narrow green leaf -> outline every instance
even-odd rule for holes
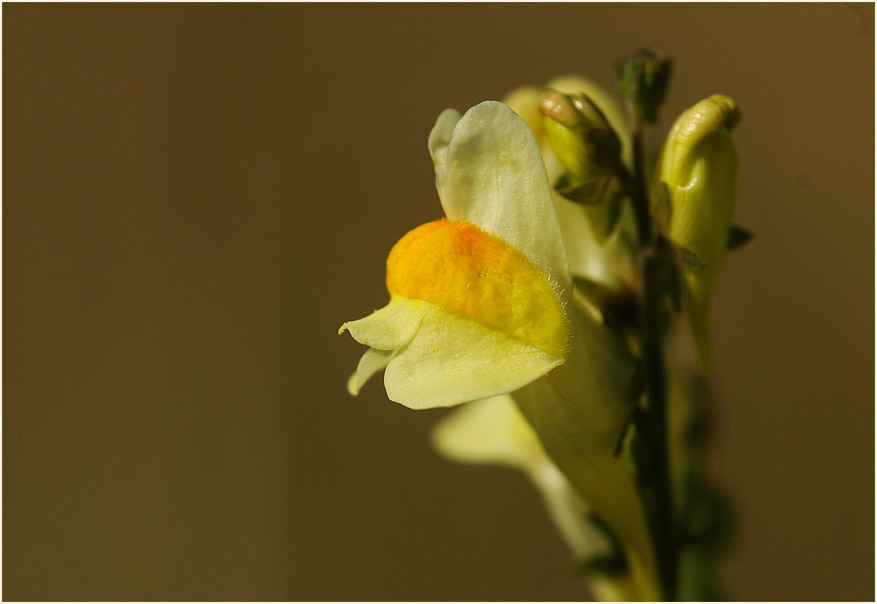
[[[727,246],[727,251],[732,251],[741,248],[751,240],[753,239],[754,235],[746,229],[738,225],[732,225],[729,230]]]

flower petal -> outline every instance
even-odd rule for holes
[[[407,344],[414,336],[426,311],[426,307],[423,302],[396,295],[391,295],[391,300],[388,305],[359,320],[344,323],[339,330],[339,334],[348,330],[357,342],[381,350],[395,350]]]
[[[511,396],[501,395],[469,403],[445,417],[434,429],[432,435],[434,445],[443,455],[458,462],[483,464],[490,463],[504,464],[530,471],[543,462],[547,462],[547,458],[535,434],[516,406]]]
[[[532,132],[523,119],[507,106],[497,101],[485,101],[467,111],[454,128],[441,169],[437,171],[437,189],[447,216],[450,220],[466,220],[499,237],[523,253],[555,281],[565,292],[570,290],[569,271],[541,152]]]
[[[406,234],[393,248],[388,256],[386,284],[390,293],[431,303],[495,329],[557,357],[564,356],[568,350],[569,326],[562,299],[558,294],[556,287],[525,255],[499,238],[466,221],[449,222],[446,218],[419,226]]]
[[[433,304],[420,302],[427,308],[416,334],[407,346],[403,347],[387,366],[384,379],[388,397],[392,400],[413,409],[450,406],[513,391],[533,381],[564,362],[563,358],[554,356],[477,321],[451,312]]]
[[[385,368],[392,358],[395,352],[392,350],[381,350],[370,348],[363,355],[359,362],[355,373],[349,379],[347,385],[348,392],[353,396],[357,396],[363,385],[377,372]]]
[[[454,128],[461,118],[461,114],[455,109],[450,108],[444,110],[437,119],[428,139],[428,148],[434,164],[437,177],[437,181],[444,177],[445,165],[445,161],[448,147]]]

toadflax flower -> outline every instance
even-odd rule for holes
[[[390,399],[416,409],[454,405],[516,390],[564,363],[571,342],[567,312],[570,278],[540,152],[525,124],[504,104],[487,101],[469,111],[463,119],[454,109],[442,112],[430,136],[429,147],[436,169],[436,182],[446,217],[413,229],[396,244],[388,256],[386,281],[391,303],[366,318],[344,324],[340,331],[349,331],[356,340],[370,347],[347,386],[354,395],[371,375],[386,367],[384,382]]]
[[[614,455],[632,408],[633,361],[627,348],[588,313],[573,294],[570,273],[540,148],[527,124],[504,104],[487,100],[462,115],[452,109],[441,113],[427,143],[436,169],[436,185],[446,217],[413,229],[392,248],[387,261],[386,282],[390,303],[363,319],[344,323],[338,333],[346,331],[368,347],[347,387],[355,395],[369,378],[383,369],[388,398],[414,409],[445,407],[513,392],[514,399],[556,466],[619,539],[639,598],[657,598],[653,551],[627,454]]]

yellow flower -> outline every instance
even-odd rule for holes
[[[527,124],[502,102],[486,101],[462,115],[451,109],[441,113],[428,141],[436,172],[436,186],[447,218],[422,225],[405,235],[390,252],[387,263],[388,305],[364,318],[341,325],[359,342],[369,346],[347,386],[353,395],[382,368],[388,398],[414,409],[448,406],[511,393],[554,463],[621,541],[640,598],[655,599],[657,592],[651,543],[627,456],[613,455],[632,407],[633,360],[624,345],[586,312],[572,293],[571,278],[540,148]]]
[[[680,247],[685,261],[684,276],[684,293],[691,327],[702,366],[708,370],[710,356],[708,326],[708,313],[711,294],[726,252],[736,190],[737,156],[730,132],[740,119],[740,112],[733,100],[722,95],[715,95],[698,103],[681,114],[672,127],[664,146],[655,177],[660,186],[666,185],[666,205],[656,207],[656,214],[662,217],[667,236]]]
[[[516,390],[565,362],[570,337],[567,313],[571,283],[540,152],[524,122],[502,103],[487,101],[475,107],[462,117],[454,110],[443,111],[430,135],[429,147],[436,169],[436,184],[447,218],[420,226],[403,237],[392,250],[387,260],[387,283],[391,303],[367,317],[342,325],[358,341],[369,346],[348,386],[354,395],[370,376],[386,366],[384,380],[389,398],[412,408],[449,406]]]

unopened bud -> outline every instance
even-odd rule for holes
[[[542,114],[570,129],[574,129],[580,125],[585,123],[585,118],[580,109],[581,103],[576,103],[571,97],[556,91],[548,89],[543,93],[539,107]]]
[[[672,69],[672,63],[669,58],[658,55],[647,49],[643,49],[616,65],[616,90],[625,101],[631,114],[638,120],[642,120],[649,123],[655,123],[658,119],[658,110],[664,101]]]
[[[733,100],[725,96],[715,95],[686,110],[675,122],[666,140],[656,174],[657,185],[660,191],[658,203],[666,207],[656,209],[668,237],[679,247],[685,262],[685,295],[694,337],[703,366],[707,369],[709,360],[708,315],[710,297],[727,248],[736,191],[737,157],[730,131],[740,119],[740,112]]]
[[[552,151],[566,172],[569,182],[574,186],[587,184],[607,177],[618,163],[621,148],[619,139],[601,111],[586,95],[571,96],[549,89],[543,93],[539,108],[544,117],[543,123]]]

